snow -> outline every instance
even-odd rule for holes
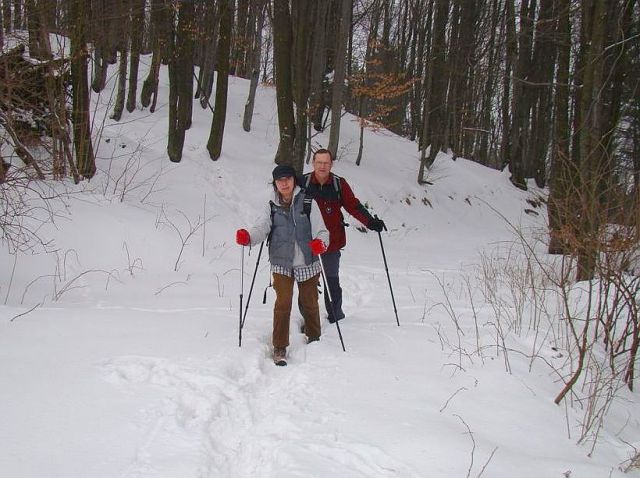
[[[510,224],[531,237],[544,227],[545,212],[525,214],[538,191],[523,192],[510,185],[507,174],[441,153],[428,174],[432,185],[418,186],[419,155],[415,144],[384,131],[366,131],[362,166],[355,165],[359,134],[357,121],[349,114],[342,120],[341,149],[333,171],[347,178],[359,198],[384,220],[390,230],[382,235],[400,323],[397,327],[378,236],[358,231],[352,218],[341,266],[346,318],[340,325],[347,351],[343,353],[336,328],[324,319],[322,341],[307,345],[297,331],[301,316],[293,310],[289,367],[275,367],[271,361],[270,333],[274,292],[270,290],[266,257],[261,259],[240,347],[237,343],[242,250],[234,243],[235,229],[251,224],[268,195],[278,135],[274,88],[260,86],[251,133],[243,132],[241,122],[249,81],[231,77],[222,157],[213,163],[206,150],[212,112],[195,105],[193,127],[187,132],[182,163],[173,165],[166,157],[167,77],[163,66],[161,97],[154,115],[140,108],[117,123],[108,119],[110,94],[96,96],[96,123],[106,122],[96,145],[99,173],[90,183],[49,185],[65,198],[54,203],[55,221],[37,232],[52,241],[46,254],[0,252],[0,471],[9,477],[330,477],[567,477],[640,476],[637,470],[625,475],[619,468],[639,445],[638,396],[623,390],[611,410],[593,454],[589,443],[578,445],[580,408],[552,403],[563,384],[544,361],[528,359],[534,336],[511,336],[512,354],[497,348],[491,307],[483,301],[477,272],[483,255],[497,260],[517,239]],[[244,296],[245,304],[258,250],[244,254]],[[550,363],[557,352],[550,340],[536,345]],[[314,137],[314,145],[327,145],[328,133]]]

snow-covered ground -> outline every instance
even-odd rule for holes
[[[139,109],[116,123],[107,119],[97,144],[99,174],[89,183],[52,186],[68,194],[63,202],[55,202],[56,222],[39,230],[39,236],[53,240],[48,254],[10,254],[3,245],[0,258],[0,475],[13,478],[192,477],[575,477],[638,476],[638,470],[625,475],[618,468],[640,444],[638,397],[624,390],[613,405],[592,457],[590,444],[576,445],[582,410],[552,403],[563,384],[545,363],[515,352],[508,355],[510,374],[496,342],[491,309],[477,293],[472,305],[467,292],[479,290],[477,264],[516,239],[505,218],[527,234],[543,225],[545,213],[525,214],[533,194],[510,186],[507,174],[441,154],[428,175],[432,185],[417,186],[419,155],[415,144],[388,133],[366,131],[363,165],[356,166],[358,127],[352,116],[344,116],[340,154],[333,171],[348,178],[357,196],[390,227],[382,235],[401,326],[397,326],[377,233],[359,231],[352,219],[341,269],[347,319],[340,324],[347,352],[342,351],[336,328],[324,320],[322,341],[308,345],[292,326],[289,367],[272,365],[270,341],[273,290],[268,288],[268,263],[262,255],[240,348],[237,344],[242,251],[234,242],[235,229],[250,224],[267,197],[278,135],[274,89],[259,88],[252,131],[246,134],[240,125],[249,82],[232,77],[222,158],[211,162],[206,149],[212,112],[195,107],[193,126],[187,133],[182,163],[173,165],[166,157],[167,81],[164,75],[157,113]],[[246,303],[258,249],[244,255],[244,299]],[[96,110],[96,126],[107,116],[104,93]],[[552,362],[556,352],[549,341],[538,352]],[[526,333],[513,343],[528,353]],[[315,136],[314,145],[326,145],[328,135]],[[486,347],[481,354],[471,354],[479,343]],[[296,310],[291,321],[302,321]]]

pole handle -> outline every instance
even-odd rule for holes
[[[386,226],[386,223],[385,225],[383,221],[383,228],[385,231],[389,231],[388,230]],[[378,214],[374,214],[374,216],[373,217],[378,220],[380,218],[376,215]]]

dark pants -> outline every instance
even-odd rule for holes
[[[329,322],[334,323],[335,321],[334,310],[338,320],[342,320],[345,316],[342,310],[342,291],[339,279],[339,274],[341,251],[324,253],[321,257],[323,261],[327,284],[325,284],[324,295],[325,306],[328,313],[328,318]],[[329,288],[330,298],[327,292],[327,287]],[[332,304],[328,301],[331,297]]]
[[[295,282],[294,278],[279,274],[273,274],[273,286],[276,293],[276,298],[274,306],[273,328],[272,341],[274,347],[287,347],[289,343],[290,313],[292,307],[293,287]],[[299,302],[303,305],[304,309],[305,333],[310,341],[316,340],[320,337],[321,331],[318,302],[318,291],[317,287],[319,280],[319,275],[317,275],[306,281],[298,283],[298,292]]]

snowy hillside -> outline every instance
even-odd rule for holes
[[[497,348],[491,307],[482,301],[478,268],[482,257],[497,257],[517,239],[505,219],[529,236],[544,225],[545,210],[526,214],[536,194],[511,187],[507,174],[441,154],[428,175],[432,185],[417,186],[419,155],[415,144],[387,133],[366,131],[362,166],[354,165],[359,127],[351,116],[344,117],[339,158],[333,170],[348,179],[358,197],[385,221],[390,230],[382,235],[401,326],[397,327],[377,233],[360,232],[352,219],[341,266],[346,320],[340,323],[347,351],[341,349],[336,328],[324,320],[322,341],[308,345],[292,326],[289,367],[275,367],[269,357],[273,292],[269,287],[268,262],[262,256],[243,334],[243,346],[238,348],[238,314],[242,252],[234,242],[235,229],[249,225],[267,198],[278,134],[274,89],[259,88],[252,132],[245,133],[240,122],[249,82],[231,77],[222,159],[212,163],[206,150],[212,112],[195,107],[193,126],[187,133],[182,163],[172,165],[165,155],[168,106],[160,102],[156,114],[141,109],[115,123],[107,118],[97,145],[99,174],[88,184],[50,184],[65,200],[54,202],[55,220],[37,233],[52,240],[47,254],[8,254],[6,246],[0,252],[0,470],[5,477],[105,478],[110,477],[479,477],[506,478],[640,476],[638,470],[625,475],[618,468],[640,445],[638,396],[626,392],[614,404],[592,457],[589,444],[577,446],[579,410],[552,403],[563,384],[542,360],[531,361],[527,336],[514,339],[508,358]],[[245,302],[258,252],[256,248],[244,256]],[[552,363],[557,353],[550,340],[541,344],[539,353]],[[95,123],[109,115],[107,103],[98,103]],[[327,134],[313,138],[315,146],[327,145]],[[165,69],[161,96],[168,98]]]

